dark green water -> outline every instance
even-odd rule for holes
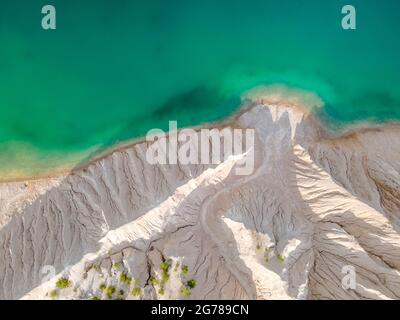
[[[46,31],[41,28],[41,7],[48,2],[32,0],[1,0],[0,6],[0,169],[7,176],[14,176],[14,171],[26,174],[36,174],[65,162],[75,162],[78,154],[92,148],[105,148],[117,142],[144,135],[149,129],[156,127],[167,128],[168,120],[178,120],[180,127],[224,118],[239,106],[241,93],[255,85],[281,83],[316,93],[327,103],[322,115],[333,125],[348,124],[362,120],[381,122],[400,118],[400,2],[395,0],[282,0],[278,1],[262,0],[148,0],[126,1],[120,0],[50,1],[57,8],[57,30]],[[341,7],[349,3],[357,8],[357,30],[345,31],[341,28]]]

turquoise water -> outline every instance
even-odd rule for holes
[[[3,176],[37,174],[67,162],[74,163],[88,150],[102,150],[117,142],[144,135],[150,129],[156,127],[167,128],[169,120],[178,120],[180,127],[224,118],[239,107],[241,94],[256,85],[282,83],[316,93],[327,103],[321,115],[333,125],[349,124],[362,120],[381,122],[400,118],[400,20],[400,2],[387,0],[318,0],[246,0],[171,0],[125,1],[121,0],[51,1],[57,11],[57,30],[45,31],[41,27],[43,1],[29,0],[19,1],[3,0],[0,5],[0,166]],[[357,8],[357,30],[345,31],[341,28],[341,7],[349,2]]]

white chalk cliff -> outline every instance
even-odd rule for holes
[[[250,176],[235,175],[236,157],[216,165],[149,165],[145,157],[147,143],[138,143],[114,152],[108,156],[70,174],[52,178],[0,184],[0,299],[67,299],[114,298],[141,299],[400,299],[400,129],[395,126],[361,130],[336,138],[324,138],[317,122],[301,109],[283,105],[273,105],[260,102],[232,120],[231,127],[252,128],[256,129],[255,170]],[[343,266],[352,266],[356,272],[355,288],[342,288]],[[56,288],[56,281],[61,278],[69,279],[68,288]],[[45,266],[55,266],[55,277],[43,279],[50,271]],[[188,286],[187,280],[195,279],[195,285]],[[162,272],[163,262],[169,266]]]

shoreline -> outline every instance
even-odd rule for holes
[[[64,176],[72,175],[78,171],[87,169],[90,165],[106,158],[114,153],[123,151],[132,147],[137,144],[146,143],[146,136],[133,138],[108,147],[100,153],[81,165],[76,165],[69,169],[55,169],[49,174],[41,174],[34,176],[25,176],[9,179],[2,179],[0,174],[0,184],[8,183],[21,182],[35,181],[60,178]],[[203,129],[222,128],[228,126],[234,126],[237,119],[243,114],[255,106],[255,104],[250,105],[243,105],[236,110],[232,115],[220,120],[212,122],[207,122],[194,126],[178,128],[178,131],[185,129],[190,128],[196,131]],[[166,132],[166,136],[168,136],[170,132]]]
[[[350,138],[357,134],[362,134],[368,132],[375,131],[379,132],[383,130],[400,130],[400,120],[392,120],[382,123],[378,123],[371,119],[343,125],[336,131],[329,126],[328,122],[318,116],[315,112],[316,106],[311,107],[295,102],[290,99],[282,99],[278,101],[261,96],[255,99],[253,98],[246,98],[234,113],[224,119],[208,122],[193,126],[178,128],[178,132],[184,129],[190,128],[196,131],[203,129],[221,128],[229,126],[235,127],[237,119],[245,113],[258,105],[292,108],[304,114],[307,119],[311,121],[312,125],[318,130],[318,137],[322,140],[333,140]],[[1,178],[0,172],[0,184],[37,181],[51,179],[55,179],[73,175],[78,171],[85,170],[91,165],[106,158],[115,153],[131,148],[137,144],[146,143],[146,137],[142,136],[117,143],[108,147],[103,151],[93,157],[87,156],[90,160],[84,161],[80,164],[74,165],[70,168],[63,168],[60,166],[48,173],[10,178]],[[170,132],[166,132],[167,137]]]

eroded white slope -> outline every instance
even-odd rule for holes
[[[256,129],[255,170],[250,176],[237,176],[234,169],[240,157],[230,159],[215,166],[152,166],[145,161],[146,143],[140,143],[111,155],[65,177],[26,183],[9,183],[0,185],[0,259],[0,298],[49,298],[57,279],[64,277],[71,281],[71,288],[57,290],[57,298],[81,298],[175,299],[180,298],[209,299],[339,299],[400,298],[400,250],[399,217],[400,130],[396,128],[361,131],[347,137],[332,139],[321,139],[317,124],[298,108],[260,104],[251,108],[235,120],[234,126]],[[342,289],[342,266],[355,266],[357,283],[355,291]],[[42,268],[46,265],[55,266],[56,276],[42,284]],[[188,292],[187,280],[196,280],[196,286]],[[109,298],[103,286],[116,288]],[[168,266],[167,276],[160,268]],[[120,274],[126,274],[130,281],[126,281]]]

